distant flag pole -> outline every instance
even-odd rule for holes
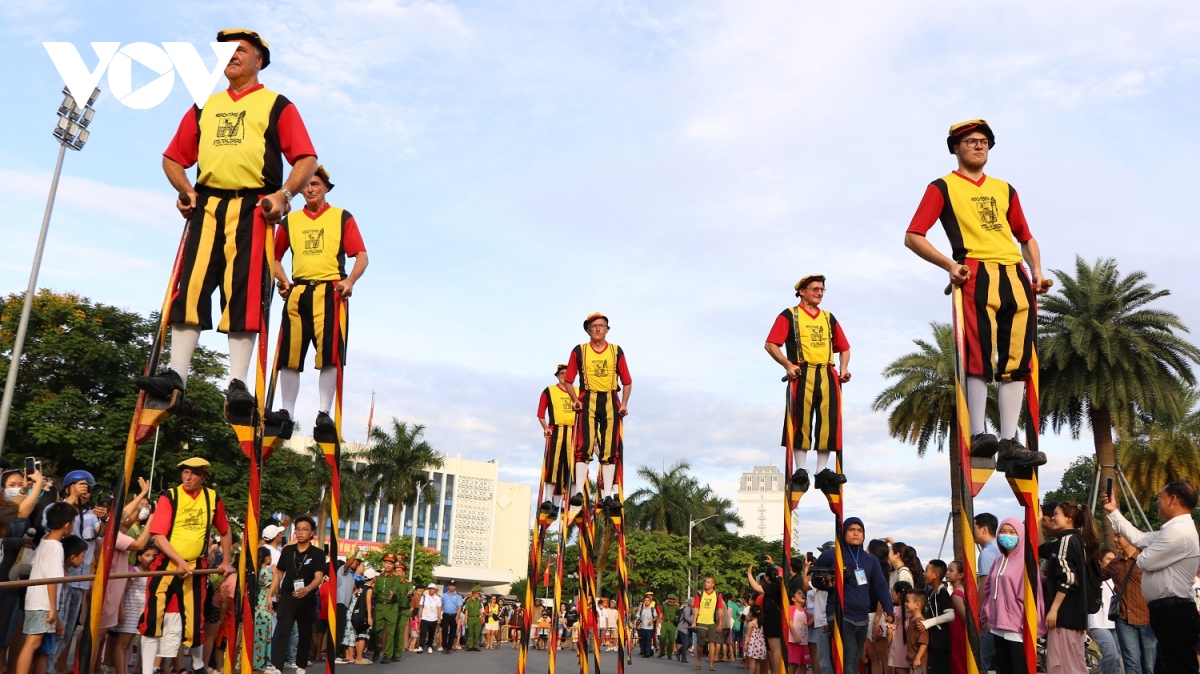
[[[367,427],[367,441],[369,444],[370,440],[371,430],[373,426],[373,418],[375,403],[375,393],[376,392],[372,391],[372,395]]]

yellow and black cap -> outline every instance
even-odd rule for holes
[[[200,457],[193,457],[177,463],[177,467],[181,468],[187,468],[191,469],[195,472],[202,472],[207,473],[210,466],[210,462]]]
[[[314,175],[320,179],[325,185],[327,189],[327,192],[332,190],[334,186],[330,179],[328,171],[321,165],[319,165],[316,170]]]
[[[609,319],[603,314],[599,312],[594,312],[586,317],[583,326],[586,331],[592,322],[599,319],[604,319],[607,325],[609,323]]]
[[[568,368],[567,364],[560,363],[556,367],[555,374],[556,376]]]
[[[230,28],[219,31],[216,38],[218,42],[224,42],[236,40],[245,40],[255,45],[260,51],[262,55],[262,64],[261,69],[267,68],[270,62],[270,57],[269,44],[255,31],[244,28]]]
[[[954,148],[960,142],[962,138],[971,133],[976,132],[984,134],[987,138],[989,142],[989,147],[993,147],[995,143],[994,133],[986,121],[982,119],[974,119],[952,125],[949,130],[947,140],[947,146],[950,153],[955,154]]]
[[[800,296],[800,291],[804,289],[814,281],[818,281],[825,284],[826,278],[823,274],[810,274],[803,277],[795,284],[794,288],[796,292],[796,296]]]

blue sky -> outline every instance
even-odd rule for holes
[[[901,238],[926,183],[954,168],[943,141],[949,123],[984,116],[998,133],[989,172],[1015,184],[1049,269],[1070,269],[1075,257],[1116,256],[1123,270],[1141,269],[1172,294],[1161,306],[1200,326],[1194,189],[1200,11],[1186,3],[1013,3],[975,7],[949,2],[857,3],[578,2],[574,3],[293,2],[283,12],[273,3],[64,3],[0,3],[0,45],[7,102],[0,107],[0,193],[7,207],[0,224],[8,253],[0,261],[0,292],[19,292],[25,285],[56,148],[50,136],[61,82],[40,42],[71,41],[92,66],[91,41],[191,41],[212,64],[206,44],[220,27],[251,26],[272,43],[272,64],[261,80],[296,103],[337,186],[330,201],[356,214],[373,260],[352,301],[346,437],[362,437],[372,389],[378,396],[376,415],[423,423],[436,448],[476,459],[500,458],[503,479],[533,483],[542,457],[535,398],[573,345],[585,339],[579,322],[595,309],[611,316],[611,339],[625,347],[636,384],[626,429],[628,470],[688,458],[699,478],[733,499],[739,474],[757,464],[781,462],[782,384],[761,344],[775,315],[794,300],[790,286],[805,272],[829,275],[826,307],[839,317],[853,346],[853,381],[845,387],[847,512],[865,517],[870,535],[892,535],[933,556],[945,521],[949,493],[944,453],[917,460],[914,449],[887,438],[885,420],[868,406],[885,384],[878,372],[949,313],[943,274],[904,250]],[[40,285],[147,313],[160,303],[180,225],[158,158],[191,100],[178,80],[169,99],[152,110],[133,110],[102,96],[88,147],[68,156]],[[1090,443],[1048,436],[1047,486]],[[808,498],[799,513],[812,543],[829,539],[826,510]],[[1002,517],[1017,511],[999,478],[976,503]],[[316,412],[315,375],[305,374],[299,413],[303,421]],[[151,79],[135,71],[134,87]]]

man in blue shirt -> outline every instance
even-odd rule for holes
[[[864,549],[865,528],[860,518],[850,517],[843,521],[842,549],[844,606],[842,612],[843,672],[855,672],[862,655],[866,637],[872,590],[882,605],[888,623],[894,622],[890,590],[877,558]],[[813,586],[830,593],[826,610],[828,619],[835,620],[837,594],[834,579],[814,574]],[[817,570],[825,569],[837,574],[835,549],[831,547],[822,553],[813,566]]]
[[[453,651],[458,635],[457,615],[464,605],[463,597],[456,592],[456,581],[451,580],[441,598],[442,602],[442,613],[441,624],[443,653],[449,654]]]
[[[976,563],[976,571],[978,578],[978,585],[980,593],[994,563],[1001,554],[996,538],[998,526],[998,520],[996,516],[990,513],[980,513],[973,518],[974,542],[981,547]],[[995,647],[992,634],[988,631],[980,630],[980,655],[984,672],[990,670],[995,653]]]

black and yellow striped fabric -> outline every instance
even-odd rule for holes
[[[990,381],[1014,381],[1022,379],[1030,374],[1036,336],[1036,322],[1030,309],[1035,301],[1029,279],[1022,264],[1002,264],[969,259],[964,263],[971,269],[971,275],[964,287],[964,314],[966,345],[966,367],[968,375],[980,376]]]
[[[302,371],[310,344],[315,348],[314,368],[318,370],[346,363],[348,335],[348,303],[342,303],[339,308],[334,280],[311,284],[298,283],[292,287],[283,311],[279,357],[280,368]],[[336,343],[338,359],[332,360]]]
[[[801,363],[799,378],[789,383],[782,445],[792,450],[841,451],[842,443],[840,381],[832,365]],[[788,447],[790,437],[793,446]]]
[[[559,489],[559,493],[563,493],[570,484],[572,463],[574,456],[574,427],[569,425],[551,425],[551,437],[547,439],[546,455],[544,463],[544,471],[542,482],[555,485]]]
[[[149,637],[161,637],[163,633],[163,618],[172,597],[176,598],[182,622],[182,645],[186,647],[199,647],[203,642],[203,609],[207,587],[207,576],[194,574],[183,578],[174,574],[149,578],[145,606],[139,622],[139,633]],[[171,571],[180,568],[164,554],[160,553],[149,566],[149,571]],[[192,570],[206,568],[205,556],[187,563]]]
[[[570,395],[557,385],[546,387],[545,392],[548,401],[547,408],[548,423],[553,426],[574,426],[576,419],[576,415]]]
[[[212,328],[212,293],[219,287],[221,291],[221,315],[218,330],[225,333],[251,332],[259,330],[263,285],[268,273],[264,252],[266,225],[257,209],[255,196],[224,198],[201,193],[189,227],[177,294],[171,304],[170,321],[174,324],[198,325],[205,330]]]
[[[993,261],[1005,264],[1019,264],[1022,260],[1021,249],[1014,240],[1008,214],[1015,191],[1007,182],[989,176],[980,185],[954,174],[950,174],[931,183],[942,193],[943,208],[940,218],[953,249],[952,258],[960,262],[969,257]]]
[[[620,417],[617,411],[619,406],[616,392],[590,391],[581,392],[582,411],[580,415],[575,457],[576,462],[589,463],[595,454],[602,465],[619,462],[623,444],[620,435]]]
[[[262,87],[234,100],[226,89],[212,94],[203,107],[194,109],[199,133],[197,185],[229,190],[264,188],[264,192],[274,192],[282,186],[284,178],[281,142],[278,127],[280,115],[290,103],[286,97]]]

